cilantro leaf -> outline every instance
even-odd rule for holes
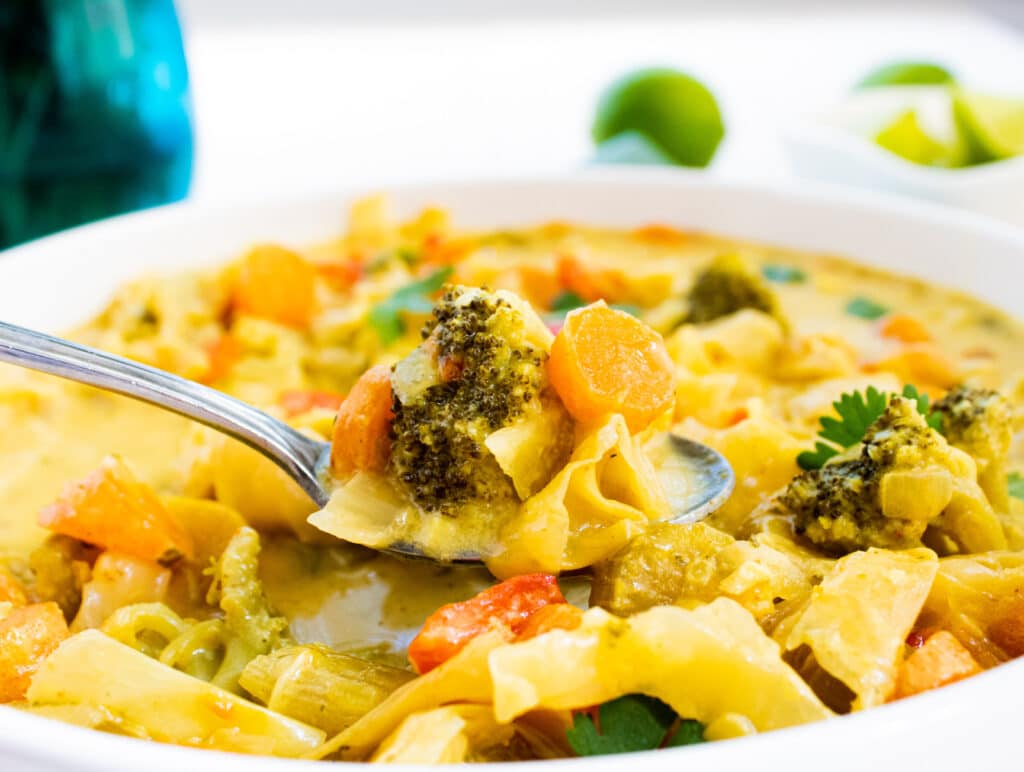
[[[889,309],[867,298],[861,297],[855,297],[849,301],[845,308],[846,313],[867,320],[876,320],[888,313]]]
[[[762,266],[761,272],[765,279],[778,283],[788,283],[797,284],[806,282],[807,278],[806,272],[801,269],[792,266],[777,264],[767,264]]]
[[[1024,476],[1017,472],[1012,472],[1007,476],[1007,480],[1009,495],[1018,499],[1024,500]]]
[[[816,442],[814,451],[804,451],[797,456],[797,464],[804,470],[819,469],[832,457],[862,441],[869,427],[882,416],[893,396],[869,386],[864,394],[860,392],[844,393],[833,405],[839,418],[824,416],[819,418],[820,429],[817,435],[828,442]],[[929,426],[937,431],[941,430],[941,415],[931,411],[928,395],[919,392],[914,385],[904,385],[900,395],[914,402],[917,410],[925,419]]]
[[[438,270],[422,279],[410,283],[396,290],[388,297],[374,305],[369,311],[368,320],[370,324],[378,334],[383,344],[388,345],[400,338],[405,332],[405,324],[401,314],[408,313],[429,313],[434,305],[428,296],[440,289],[452,274],[454,269],[449,266]]]
[[[574,751],[581,756],[599,755],[649,750],[660,747],[676,717],[675,712],[661,701],[641,694],[630,694],[602,704],[599,709],[600,732],[592,718],[583,712],[574,717],[573,727],[567,730],[567,740]]]
[[[678,726],[672,735],[666,743],[664,747],[678,747],[700,743],[704,742],[704,725],[700,722],[694,719],[680,719]]]

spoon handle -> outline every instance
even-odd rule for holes
[[[273,461],[292,477],[317,504],[322,506],[326,503],[327,495],[317,476],[317,466],[327,444],[309,438],[284,423],[245,403],[216,390],[166,372],[124,358],[11,324],[0,321],[0,361],[47,373],[134,398],[179,414],[218,430],[247,444]]]

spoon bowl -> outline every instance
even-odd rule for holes
[[[158,369],[73,342],[0,321],[0,361],[32,369],[127,396],[176,413],[217,430],[257,450],[284,470],[320,508],[326,505],[331,496],[327,484],[331,443],[311,438],[265,412],[217,390]],[[732,491],[735,477],[727,461],[711,448],[669,433],[660,455],[659,476],[668,494],[673,522],[696,522],[721,505]],[[397,542],[381,550],[406,557],[438,561],[415,543]],[[482,556],[474,552],[464,552],[443,561],[447,563],[481,563]]]

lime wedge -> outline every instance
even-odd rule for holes
[[[907,110],[901,114],[875,136],[874,141],[881,147],[911,162],[923,165],[949,167],[961,165],[963,153],[956,147],[942,143],[926,132],[922,127],[915,110]]]
[[[874,70],[865,76],[856,84],[854,88],[868,88],[886,86],[911,85],[932,85],[953,84],[955,79],[951,72],[941,65],[928,62],[901,61],[889,63]]]
[[[643,135],[675,164],[702,168],[710,162],[724,134],[724,127],[716,100],[709,90],[693,77],[671,69],[658,68],[641,70],[629,74],[610,85],[600,99],[592,129],[593,140],[600,145],[612,138],[627,132],[635,132]]]
[[[970,163],[977,164],[1001,160],[1024,154],[1024,100],[961,92],[953,94],[953,115],[966,144]]]

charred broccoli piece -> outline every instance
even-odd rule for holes
[[[894,395],[882,416],[869,427],[861,444],[832,459],[820,468],[799,474],[780,495],[778,502],[792,514],[795,530],[824,551],[839,555],[873,546],[894,549],[921,546],[922,540],[944,551],[978,551],[1005,547],[1005,537],[999,522],[977,484],[974,463],[966,454],[949,446],[942,436],[928,426],[913,400]]]
[[[978,482],[993,506],[999,511],[1007,512],[1009,505],[1006,477],[1008,457],[1013,438],[1012,421],[1012,409],[1008,401],[996,391],[960,385],[954,388],[933,406],[933,411],[941,417],[941,429],[950,444],[968,453],[978,465]]]
[[[528,305],[509,293],[454,286],[446,290],[423,331],[424,343],[393,368],[393,411],[391,468],[405,485],[415,502],[425,509],[455,516],[460,505],[470,499],[517,501],[514,485],[484,444],[487,437],[521,417],[532,404],[537,404],[546,386],[545,363],[551,335]]]
[[[684,321],[688,323],[706,323],[744,309],[757,310],[774,317],[785,326],[785,320],[779,309],[776,296],[766,283],[749,265],[736,255],[729,254],[717,257],[697,275],[687,295],[688,311]]]

